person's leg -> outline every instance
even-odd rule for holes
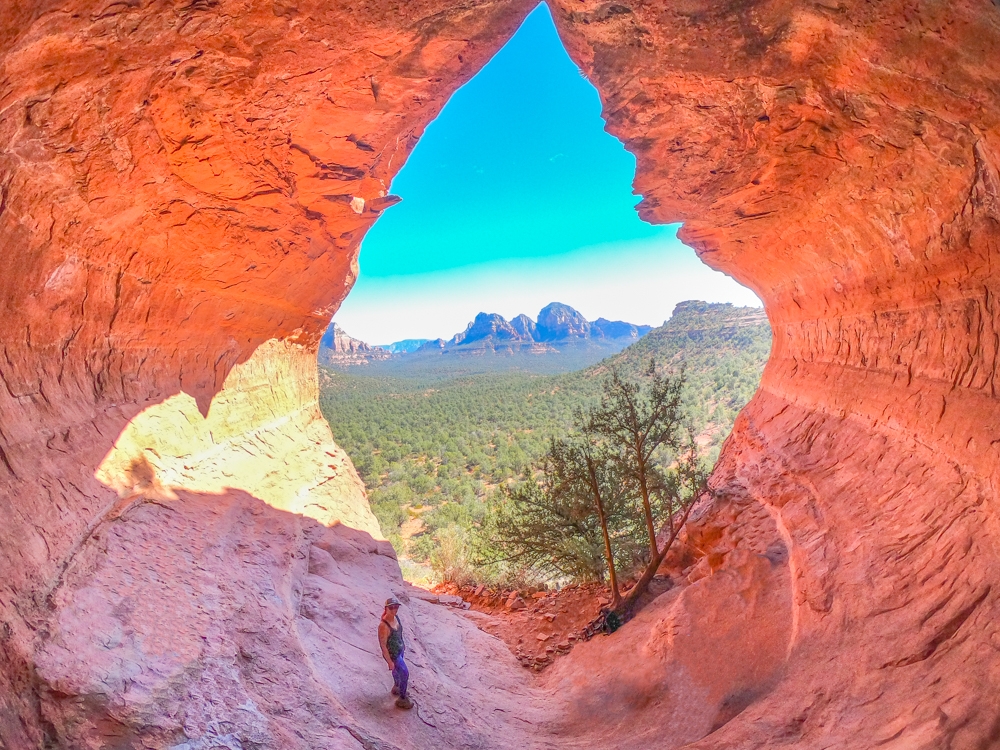
[[[400,695],[400,684],[402,675],[400,669],[400,665],[402,662],[401,656],[397,656],[394,661],[394,665],[391,673],[393,678],[394,684],[392,691],[391,691],[393,695],[398,696]]]
[[[392,672],[395,686],[398,690],[398,694],[400,698],[406,698],[407,694],[408,678],[408,670],[403,658],[403,654],[399,654],[394,661],[394,668]]]

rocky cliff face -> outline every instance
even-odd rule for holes
[[[318,358],[319,364],[334,365],[362,365],[389,358],[392,353],[382,348],[370,345],[365,342],[350,336],[334,322],[320,340]]]
[[[344,3],[284,2],[105,3],[71,0],[43,5],[5,2],[0,27],[0,244],[0,315],[5,331],[0,372],[0,740],[8,748],[109,746],[246,746],[270,731],[269,747],[317,746],[270,710],[247,667],[256,662],[273,681],[288,653],[308,673],[307,648],[284,628],[278,608],[296,618],[303,589],[298,527],[286,510],[380,535],[360,484],[317,409],[315,360],[318,341],[355,277],[358,243],[381,209],[392,202],[386,185],[446,97],[485,63],[522,19],[528,3],[483,3],[474,8],[416,4],[351,11]],[[218,511],[229,523],[232,492],[263,532],[234,555],[210,519]],[[140,537],[118,541],[149,510],[170,519],[137,526]],[[181,648],[163,635],[174,631],[192,634]],[[323,731],[338,734],[330,712],[320,712]],[[168,564],[180,542],[201,545],[176,552],[185,565]],[[229,647],[250,637],[241,657]],[[51,635],[67,646],[43,647]]]
[[[521,338],[536,340],[538,336],[536,322],[524,314],[520,314],[510,321],[511,325]]]
[[[449,340],[444,348],[476,345],[480,348],[511,348],[511,346],[534,347],[540,352],[553,350],[545,345],[553,345],[593,339],[626,339],[635,340],[651,330],[651,326],[638,326],[622,321],[611,321],[601,318],[593,323],[588,322],[582,314],[570,306],[560,303],[550,303],[539,312],[537,323],[526,315],[520,314],[510,321],[495,313],[480,312],[466,329]],[[442,348],[434,344],[424,351],[433,351]]]
[[[403,736],[359,685],[371,683],[365,621],[399,580],[376,542],[346,525],[378,533],[359,486],[316,411],[313,360],[320,335],[353,281],[359,239],[391,198],[388,185],[425,126],[452,93],[490,57],[533,5],[519,0],[345,4],[309,0],[109,3],[55,0],[44,4],[6,3],[0,25],[0,310],[4,335],[0,376],[0,738],[7,747],[316,747],[356,743],[367,747],[528,746],[567,738],[541,709],[559,693],[538,694],[509,675],[485,638],[421,609],[418,670],[457,702],[471,673],[498,677],[475,696],[489,711],[415,715]],[[779,678],[723,685],[690,658],[682,691],[752,696],[744,710],[693,747],[982,748],[996,743],[999,713],[997,467],[998,243],[1000,239],[1000,9],[986,0],[917,5],[903,0],[606,3],[554,0],[552,9],[570,53],[601,92],[609,128],[637,155],[641,214],[652,222],[686,221],[682,236],[709,263],[751,287],[765,303],[776,339],[760,392],[740,417],[710,484],[722,503],[758,504],[788,548],[790,621]],[[656,711],[660,683],[643,677],[618,695],[649,712],[614,741],[665,745],[683,714]],[[623,653],[672,658],[678,619],[646,618],[618,635],[634,646]],[[727,628],[718,596],[694,612],[717,612],[703,627]],[[738,521],[719,559],[743,557]],[[738,597],[762,572],[713,589]]]
[[[519,341],[523,338],[520,332],[501,316],[497,314],[490,314],[480,312],[464,332],[458,334],[448,342],[453,345],[469,344],[488,339],[494,342]]]
[[[562,340],[574,338],[589,338],[591,331],[591,325],[580,313],[571,307],[560,303],[552,303],[540,310],[537,322],[538,337],[542,341]]]
[[[1000,684],[994,623],[1000,606],[989,569],[996,565],[998,450],[990,425],[997,424],[998,278],[995,270],[1000,236],[1000,102],[994,58],[1000,42],[1000,12],[991,2],[915,6],[894,1],[875,4],[758,2],[724,6],[698,2],[626,4],[560,3],[559,28],[572,54],[603,93],[610,128],[637,155],[641,215],[654,222],[685,220],[681,236],[708,264],[732,274],[764,300],[775,338],[772,355],[757,396],[740,416],[711,482],[716,494],[756,498],[770,509],[789,545],[793,575],[793,637],[783,683],[697,747],[977,747],[995,743],[1000,709],[982,694]]]
[[[602,317],[598,319],[591,324],[591,331],[598,334],[602,337],[616,339],[621,338],[636,339],[640,338],[652,330],[652,326],[644,325],[636,325],[621,321],[611,321]]]

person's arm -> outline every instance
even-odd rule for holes
[[[380,644],[383,656],[390,670],[394,670],[395,666],[387,647],[387,643],[390,633],[390,629],[388,625],[384,620],[380,620],[378,631],[379,642]]]

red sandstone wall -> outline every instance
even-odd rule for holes
[[[1000,10],[988,2],[793,3],[789,2],[621,4],[561,2],[557,21],[570,49],[602,92],[610,128],[637,156],[641,215],[655,222],[686,220],[683,236],[709,264],[735,276],[765,300],[775,342],[760,392],[740,417],[712,481],[717,492],[752,496],[771,508],[791,544],[796,606],[791,675],[774,694],[700,745],[707,747],[984,747],[1000,742],[1000,653],[996,503],[1000,461],[1000,409],[996,387],[1000,333],[998,257],[1000,237]]]
[[[997,522],[997,259],[1000,224],[1000,12],[991,2],[703,2],[604,3],[558,0],[553,13],[571,53],[603,94],[609,127],[637,156],[642,215],[655,222],[686,220],[685,236],[707,261],[752,287],[766,302],[776,341],[761,391],[741,417],[712,481],[716,492],[754,498],[769,507],[789,545],[793,578],[793,643],[785,682],[701,744],[705,747],[987,747],[998,742]],[[93,548],[125,530],[105,531],[150,484],[139,463],[123,498],[93,477],[125,428],[144,409],[186,392],[204,413],[238,362],[237,391],[291,365],[253,361],[254,352],[299,347],[307,355],[353,280],[356,251],[404,157],[449,94],[489,58],[531,6],[526,2],[335,3],[235,0],[8,3],[0,37],[0,315],[3,326],[0,404],[0,735],[13,748],[115,735],[123,743],[177,736],[140,728],[145,715],[117,693],[100,698],[101,660],[70,663],[74,613],[91,595],[107,601],[122,578],[156,568],[156,551],[198,526],[202,500],[183,495],[175,530],[115,548],[109,573]],[[241,414],[233,435],[251,436],[308,396],[307,374],[279,385],[274,414]],[[188,700],[204,709],[212,687]],[[235,576],[234,597],[251,585]],[[127,607],[106,617],[128,621]]]
[[[99,545],[133,500],[190,490],[209,494],[240,487],[277,507],[378,532],[351,466],[334,444],[315,404],[315,369],[301,368],[355,277],[360,238],[387,203],[388,183],[448,96],[491,57],[529,9],[528,2],[481,2],[455,7],[443,2],[357,3],[298,0],[150,0],[23,3],[4,0],[0,7],[0,318],[3,326],[0,401],[0,736],[14,748],[36,746],[43,736],[81,742],[89,713],[136,717],[97,702],[63,709],[105,678],[49,671],[39,678],[35,656],[86,578],[73,578],[90,546]],[[135,555],[156,555],[153,545],[136,549]],[[138,444],[141,435],[155,435],[155,443]],[[202,424],[188,399],[209,418]]]

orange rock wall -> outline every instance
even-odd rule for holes
[[[686,221],[682,236],[707,263],[736,277],[764,299],[775,339],[760,391],[740,417],[711,483],[717,493],[753,497],[770,508],[789,543],[794,581],[794,633],[789,675],[780,688],[697,747],[772,747],[779,741],[799,747],[986,747],[998,741],[1000,666],[997,525],[1000,405],[996,389],[1000,327],[998,253],[1000,246],[1000,11],[993,3],[845,2],[645,3],[559,2],[558,24],[568,46],[603,94],[610,129],[637,155],[641,215],[654,222]]]
[[[71,616],[97,591],[113,592],[120,577],[158,568],[156,551],[203,526],[205,498],[233,486],[283,509],[303,511],[275,489],[284,479],[263,467],[251,478],[235,455],[258,439],[284,445],[257,455],[277,466],[297,450],[296,433],[273,425],[297,409],[309,426],[314,374],[298,370],[353,281],[359,240],[386,204],[392,176],[447,97],[494,53],[532,6],[527,2],[315,2],[308,0],[51,0],[40,5],[7,0],[0,10],[0,319],[3,324],[0,403],[0,737],[10,747],[91,743],[111,734],[137,744],[154,705],[110,678],[104,657],[76,662],[52,655],[77,651]],[[753,288],[765,302],[776,340],[761,390],[741,416],[712,481],[717,492],[765,503],[789,547],[793,592],[791,654],[783,683],[700,744],[704,747],[986,747],[997,741],[1000,636],[996,631],[998,408],[994,382],[1000,327],[996,265],[1000,224],[1000,11],[992,2],[687,0],[622,3],[556,0],[552,8],[567,48],[601,92],[609,127],[637,157],[641,215],[654,222],[685,220],[684,238],[709,262]],[[108,544],[137,501],[171,506],[179,516],[114,551],[111,572],[98,577],[93,545]],[[362,492],[345,487],[344,495],[323,500],[323,521],[366,518]],[[313,435],[309,455],[347,467],[329,437]],[[276,411],[247,409],[243,393],[271,388]],[[201,413],[184,405],[166,437],[152,420],[188,397]],[[158,617],[129,620],[128,607],[105,616],[140,630]],[[197,418],[226,422],[221,445]],[[206,691],[186,699],[200,710],[209,704]],[[194,573],[176,585],[210,586]],[[234,575],[232,592],[251,585]]]
[[[360,238],[391,199],[387,185],[446,98],[492,56],[530,8],[527,2],[478,2],[455,7],[439,2],[375,3],[215,0],[5,2],[0,2],[0,315],[4,330],[0,368],[0,736],[12,748],[33,747],[44,741],[82,742],[93,729],[87,716],[110,714],[127,724],[135,714],[111,711],[101,700],[53,697],[103,683],[98,658],[93,679],[52,670],[39,678],[35,656],[80,583],[72,574],[135,501],[239,488],[274,506],[377,532],[361,486],[316,409],[315,345],[354,280]],[[194,535],[201,524],[195,513],[186,519]],[[137,555],[154,555],[154,546],[138,547]],[[177,587],[196,585],[179,576]]]

